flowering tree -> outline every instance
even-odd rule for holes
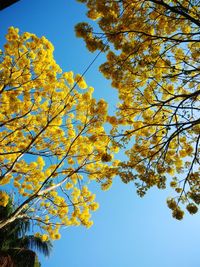
[[[107,58],[106,62],[100,66],[100,70],[106,78],[111,79],[113,87],[117,88],[120,101],[117,111],[117,115],[112,132],[117,136],[117,124],[123,124],[127,127],[120,142],[127,144],[131,140],[130,144],[135,143],[125,152],[129,159],[121,165],[119,172],[124,183],[134,180],[141,197],[153,186],[160,188],[165,188],[168,181],[175,192],[175,196],[167,200],[167,204],[172,211],[175,218],[182,219],[184,213],[180,205],[185,204],[188,211],[192,214],[197,212],[197,206],[200,202],[199,150],[200,132],[199,104],[200,94],[200,44],[199,40],[200,34],[200,5],[198,0],[123,0],[116,1],[102,0],[78,0],[88,6],[88,17],[97,21],[98,28],[94,30],[88,23],[81,23],[76,26],[76,34],[85,40],[87,47],[92,52],[98,49],[105,53]]]
[[[59,230],[60,226],[83,225],[89,228],[92,224],[90,212],[97,209],[99,204],[95,202],[95,195],[88,189],[88,183],[93,180],[100,184],[103,190],[108,189],[116,172],[116,168],[110,164],[117,165],[112,156],[113,148],[103,126],[107,118],[107,104],[102,99],[97,102],[92,96],[93,88],[87,86],[81,75],[75,75],[71,72],[62,72],[61,68],[57,65],[53,57],[53,46],[45,37],[39,38],[33,34],[26,32],[20,35],[18,29],[10,27],[6,36],[7,42],[1,52],[0,73],[0,182],[1,189],[0,194],[0,205],[7,206],[9,195],[13,197],[15,209],[8,217],[0,221],[0,228],[4,227],[19,218],[31,220],[39,226],[41,231],[38,235],[45,241],[49,238],[56,239],[60,238]]]

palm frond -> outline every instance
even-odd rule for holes
[[[52,245],[50,241],[43,241],[38,237],[36,237],[32,235],[26,235],[26,234],[30,229],[30,221],[25,219],[18,219],[1,229],[0,230],[0,251],[7,251],[13,248],[13,252],[18,250],[36,250],[48,257],[52,249]],[[9,216],[14,210],[13,200],[10,197],[8,204],[4,207],[0,206],[0,219],[4,219],[9,217]]]
[[[19,247],[23,248],[36,250],[41,253],[45,255],[45,256],[49,256],[52,249],[52,245],[50,241],[42,241],[41,238],[33,236],[34,235],[27,235],[29,236],[25,236],[17,240],[17,243]]]
[[[15,223],[14,221],[13,225],[15,228],[15,233],[16,233],[18,237],[23,236],[24,236],[26,232],[30,230],[30,221],[28,220],[23,219],[23,220],[21,219],[17,219],[19,220],[15,220]]]

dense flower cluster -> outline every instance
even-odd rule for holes
[[[119,136],[121,132],[121,125],[126,125],[126,132],[121,140],[126,146],[129,142],[133,146],[125,152],[129,159],[121,165],[120,174],[123,181],[127,182],[134,180],[138,189],[138,195],[143,196],[150,187],[155,186],[159,188],[165,188],[169,179],[176,193],[176,202],[179,207],[173,214],[174,217],[181,218],[180,203],[187,204],[191,201],[199,205],[200,187],[199,167],[200,163],[199,152],[200,130],[199,108],[200,92],[200,74],[199,70],[200,46],[199,38],[200,18],[200,8],[199,1],[179,0],[147,0],[143,1],[135,0],[110,1],[106,0],[80,0],[88,6],[88,17],[97,21],[98,27],[94,29],[88,23],[79,23],[76,27],[77,36],[84,39],[89,50],[93,51],[99,49],[106,54],[107,59],[105,63],[100,66],[100,70],[106,78],[111,79],[113,87],[117,88],[120,102],[118,106],[116,119],[109,118],[113,126],[112,133]],[[187,208],[192,215],[191,208]],[[191,197],[196,194],[196,198]]]
[[[107,117],[107,103],[102,99],[96,101],[92,96],[93,88],[88,86],[81,75],[75,75],[71,72],[63,72],[53,58],[54,47],[45,37],[39,38],[33,34],[27,33],[20,34],[18,29],[10,27],[6,36],[7,41],[1,54],[0,69],[0,167],[1,205],[5,206],[8,200],[8,196],[4,191],[15,192],[15,200],[18,205],[16,211],[9,217],[14,220],[20,217],[29,218],[36,222],[45,233],[41,236],[43,240],[60,238],[59,230],[60,226],[83,225],[89,228],[92,224],[91,212],[97,209],[98,205],[95,201],[95,195],[89,189],[89,183],[94,180],[99,183],[103,189],[109,188],[116,173],[116,166],[111,166],[114,161],[112,155],[117,149],[110,144],[110,140],[105,131],[104,127]]]

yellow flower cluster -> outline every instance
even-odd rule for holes
[[[89,228],[92,224],[90,213],[99,207],[95,200],[95,196],[88,188],[90,181],[95,179],[104,189],[110,187],[113,178],[117,172],[117,164],[113,165],[113,154],[117,149],[116,145],[112,147],[110,140],[104,128],[104,124],[107,120],[107,103],[102,99],[96,101],[92,96],[93,88],[88,86],[81,75],[74,75],[72,71],[63,73],[53,58],[53,45],[44,37],[40,38],[30,33],[20,34],[18,29],[10,27],[6,36],[7,42],[4,47],[3,56],[0,65],[1,77],[0,100],[1,104],[0,115],[0,138],[1,142],[0,153],[0,166],[2,175],[0,185],[12,188],[17,192],[21,203],[26,200],[30,206],[27,211],[31,212],[33,218],[37,218],[38,224],[46,233],[41,236],[42,240],[55,239],[60,239],[59,226],[84,225]],[[5,192],[1,192],[1,205],[6,205],[8,198]]]
[[[2,191],[0,191],[0,206],[6,207],[6,205],[7,205],[9,200],[9,196],[6,192]]]
[[[155,186],[163,189],[169,184],[175,189],[179,200],[186,204],[191,195],[200,195],[199,187],[200,179],[193,171],[200,170],[199,161],[199,92],[200,88],[199,81],[199,67],[200,45],[196,37],[199,31],[199,6],[188,0],[180,0],[179,4],[185,12],[180,12],[177,8],[177,1],[173,0],[165,1],[142,1],[138,0],[116,1],[109,1],[105,4],[102,0],[83,0],[88,9],[88,17],[93,20],[97,19],[97,24],[102,31],[101,35],[93,29],[94,22],[90,24],[83,22],[76,26],[77,36],[83,38],[89,51],[101,50],[106,54],[106,62],[100,66],[100,70],[106,78],[111,79],[113,87],[117,89],[120,102],[115,116],[107,116],[106,120],[112,125],[111,134],[121,136],[121,146],[128,147],[126,154],[129,160],[119,165],[119,170],[121,177],[124,182],[135,180],[139,193],[142,197],[150,187]],[[184,215],[178,208],[173,211],[173,216],[179,219]],[[105,151],[102,155],[102,161],[106,162],[109,158]],[[173,176],[179,177],[174,186]],[[196,176],[196,182],[191,178]],[[187,202],[183,197],[183,191]],[[190,212],[192,206],[188,206]],[[124,124],[125,128],[123,133]]]

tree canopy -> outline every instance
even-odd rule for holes
[[[124,182],[134,181],[139,195],[143,196],[149,188],[156,186],[163,189],[169,184],[175,191],[173,197],[167,199],[167,203],[172,212],[173,218],[182,219],[184,213],[181,207],[185,205],[190,214],[194,214],[198,210],[197,206],[200,202],[199,149],[200,133],[199,103],[200,95],[200,4],[198,0],[121,0],[117,1],[111,0],[78,0],[88,6],[88,17],[97,22],[90,24],[83,22],[76,25],[76,34],[85,40],[87,48],[92,52],[99,50],[106,54],[106,62],[100,66],[100,70],[106,78],[111,79],[113,87],[117,89],[119,97],[119,102],[117,108],[116,118],[112,120],[113,128],[111,132],[115,141],[128,147],[126,151],[127,161],[120,164],[119,173]],[[121,135],[122,124],[125,130]]]
[[[0,229],[19,219],[30,220],[37,225],[38,232],[36,235],[44,240],[60,238],[59,230],[61,226],[83,225],[89,228],[92,224],[90,213],[98,208],[98,203],[95,202],[95,195],[90,190],[88,184],[92,181],[98,182],[103,190],[109,189],[116,171],[117,162],[113,158],[113,154],[116,149],[110,142],[103,126],[107,119],[107,103],[102,99],[96,101],[92,96],[93,88],[88,86],[80,74],[75,75],[71,72],[63,72],[54,59],[53,55],[54,47],[44,36],[40,38],[33,34],[27,32],[20,34],[18,28],[10,27],[6,36],[7,42],[1,52],[0,69],[0,184],[0,205],[5,207],[9,200],[9,194],[14,200],[15,210],[6,217],[0,220]]]

